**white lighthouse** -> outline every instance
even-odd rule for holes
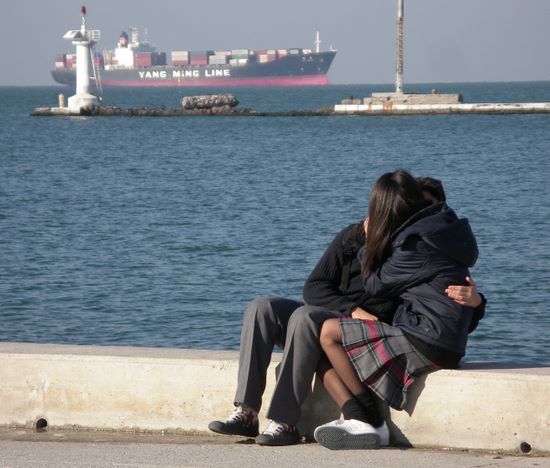
[[[99,40],[100,34],[100,30],[86,30],[86,7],[82,5],[81,10],[82,24],[80,30],[69,30],[63,37],[64,39],[71,40],[76,47],[76,94],[68,98],[68,108],[72,110],[79,110],[84,107],[100,104],[99,97],[90,93],[90,77],[91,47]]]

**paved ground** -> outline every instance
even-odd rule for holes
[[[21,467],[223,467],[253,468],[260,467],[360,467],[367,466],[375,468],[414,467],[449,467],[453,468],[496,467],[525,467],[550,468],[550,457],[527,456],[514,456],[492,453],[476,453],[463,451],[404,449],[393,448],[364,451],[330,451],[314,443],[306,443],[295,446],[276,448],[255,446],[248,441],[217,435],[164,435],[93,433],[74,433],[52,432],[36,433],[21,431],[2,431],[0,435],[0,468]]]

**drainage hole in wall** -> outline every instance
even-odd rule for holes
[[[527,454],[531,452],[532,450],[532,448],[530,444],[526,442],[522,442],[520,445],[520,449],[522,453]]]
[[[34,422],[33,429],[36,432],[43,432],[47,430],[48,425],[48,421],[44,418],[39,418]]]

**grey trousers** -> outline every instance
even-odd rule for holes
[[[301,302],[280,297],[255,298],[250,304],[244,315],[241,338],[237,389],[234,400],[235,404],[244,404],[258,411],[261,407],[263,394],[265,389],[267,369],[270,363],[273,349],[277,345],[283,347],[283,353],[276,384],[267,416],[275,421],[294,425],[299,419],[301,405],[309,394],[314,374],[324,357],[319,341],[319,329],[325,319],[343,317],[342,313],[318,307],[305,305]]]

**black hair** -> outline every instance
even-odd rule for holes
[[[446,202],[446,195],[441,181],[437,179],[429,177],[425,177],[421,178],[416,178],[421,187],[423,192],[427,192],[430,196],[438,202]]]
[[[363,258],[363,271],[373,271],[383,264],[390,252],[392,233],[417,211],[429,205],[422,191],[422,187],[412,175],[405,171],[399,170],[382,175],[372,188],[369,205],[366,243],[368,247]]]

